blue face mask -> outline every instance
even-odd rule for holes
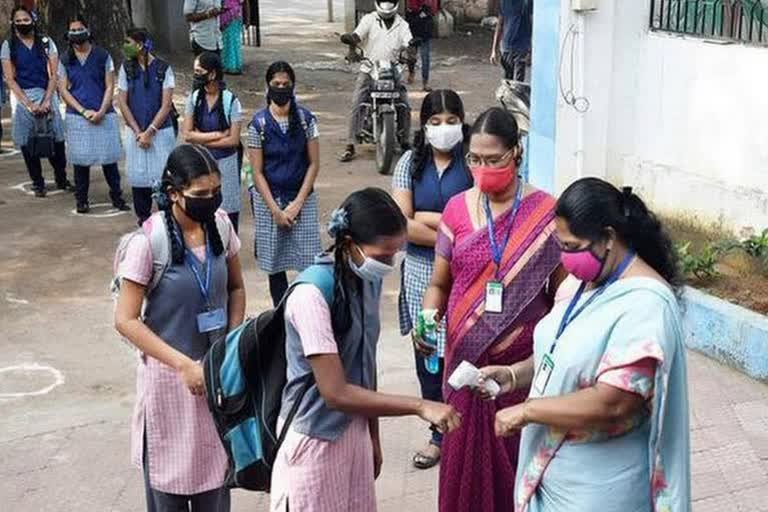
[[[380,281],[389,274],[394,271],[395,267],[393,265],[389,265],[373,258],[367,257],[362,249],[358,246],[356,246],[358,250],[364,258],[364,260],[362,264],[358,266],[350,259],[349,261],[350,267],[355,274],[363,280],[375,283]]]

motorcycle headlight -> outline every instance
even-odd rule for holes
[[[382,91],[390,91],[394,90],[395,86],[395,84],[393,80],[377,80],[375,86],[376,89]]]

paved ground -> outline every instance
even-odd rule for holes
[[[128,463],[128,428],[134,393],[134,355],[119,342],[111,326],[112,302],[106,291],[117,235],[132,228],[132,217],[74,216],[72,198],[62,194],[38,201],[13,188],[27,179],[19,157],[0,158],[0,214],[3,220],[0,253],[0,394],[40,392],[62,380],[51,392],[0,400],[0,502],[3,510],[26,512],[71,510],[137,512],[144,509],[140,473]],[[768,387],[694,353],[690,357],[695,512],[730,510],[751,511],[768,510]],[[230,84],[250,110],[262,104],[263,74],[267,64],[280,56],[297,64],[301,99],[320,115],[322,134],[322,173],[317,186],[324,217],[351,190],[366,185],[388,186],[388,180],[375,174],[370,153],[345,168],[337,165],[333,157],[343,141],[345,113],[352,83],[351,75],[335,70],[343,51],[333,34],[344,27],[323,23],[323,3],[312,0],[263,1],[267,31],[264,49],[248,49],[249,73]],[[410,468],[410,454],[424,443],[427,433],[417,419],[384,420],[385,469],[378,486],[380,511],[436,510],[437,471],[419,472]],[[489,34],[475,34],[437,43],[435,85],[461,90],[472,115],[491,103],[498,72],[483,62]],[[417,389],[409,346],[398,335],[395,314],[397,282],[390,281],[383,305],[385,324],[381,341],[381,389],[414,394]],[[251,314],[267,307],[266,283],[247,250],[243,253]],[[237,492],[232,509],[238,511],[266,510],[262,497]],[[93,180],[92,203],[104,201],[107,193],[100,177]],[[251,247],[250,217],[244,218],[244,248]],[[189,80],[189,71],[179,68],[180,80]],[[411,99],[418,105],[423,94],[414,92]],[[181,67],[189,60],[181,55],[175,59]],[[337,13],[342,12],[342,2],[337,0]],[[7,371],[22,366],[26,371]]]

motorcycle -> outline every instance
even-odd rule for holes
[[[364,63],[371,69],[368,73],[371,79],[369,98],[358,106],[360,110],[357,140],[360,143],[376,145],[376,165],[378,173],[386,175],[390,173],[396,149],[408,141],[409,133],[402,133],[403,128],[398,121],[398,111],[403,116],[410,116],[410,107],[400,100],[400,92],[403,87],[402,75],[397,65],[405,65],[416,60],[411,48],[418,43],[412,43],[411,47],[400,49],[397,61],[372,61],[366,57],[362,48],[356,45],[350,45],[350,51],[346,60],[351,63]]]

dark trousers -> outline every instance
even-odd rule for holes
[[[221,51],[220,49],[214,50],[208,50],[200,46],[197,42],[193,40],[191,44],[193,52],[196,57],[200,55],[202,53],[207,51],[210,52],[220,55]]]
[[[140,226],[151,216],[153,200],[152,195],[152,187],[132,187],[132,194],[134,211],[138,219],[138,222]]]
[[[288,281],[286,272],[282,272],[269,275],[269,288],[274,307],[277,307],[288,289]]]
[[[83,204],[88,203],[90,180],[90,167],[74,165],[75,191],[75,196],[78,204]],[[120,186],[120,176],[117,163],[102,165],[104,176],[110,190],[110,198],[113,203],[119,201],[122,197],[122,192]]]
[[[233,213],[228,213],[228,216],[232,224],[236,234],[239,234],[239,212],[235,212]]]
[[[505,79],[523,82],[525,81],[526,69],[526,63],[528,54],[528,50],[512,50],[503,52],[501,61],[505,74]]]
[[[22,146],[21,150],[29,176],[35,189],[44,189],[45,183],[42,173],[41,159],[31,154],[30,150],[28,146]],[[54,148],[54,156],[48,159],[54,170],[55,183],[59,186],[63,186],[67,182],[66,171],[67,162],[66,160],[65,143],[63,142],[56,142]]]
[[[439,402],[443,402],[442,387],[444,368],[444,358],[439,358],[439,370],[437,374],[432,374],[426,369],[424,357],[415,351],[414,353],[417,375],[420,385],[423,399]],[[432,431],[431,433],[432,437],[431,442],[437,446],[441,446],[443,436],[440,432]]]

